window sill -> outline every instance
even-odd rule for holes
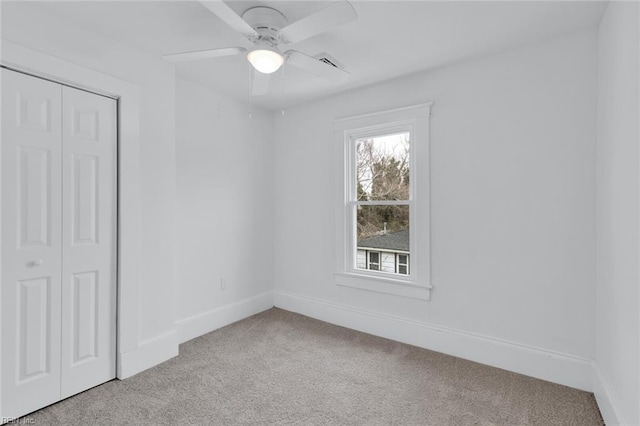
[[[428,301],[430,298],[431,286],[417,284],[411,281],[362,273],[352,272],[342,272],[334,274],[336,284],[342,286],[371,291],[375,292]]]

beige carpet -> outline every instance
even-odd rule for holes
[[[27,416],[31,424],[91,425],[96,424],[184,424],[377,425],[603,425],[592,394],[342,328],[278,309],[272,309],[181,345],[180,356],[125,381],[112,381]]]

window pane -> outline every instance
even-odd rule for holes
[[[392,205],[388,206],[372,205],[361,205],[356,207],[357,211],[357,227],[358,247],[363,241],[376,237],[387,236],[380,241],[376,240],[370,243],[382,244],[386,241],[392,241],[390,235],[397,233],[399,231],[405,231],[401,235],[403,239],[401,246],[405,248],[399,251],[409,251],[409,242],[408,238],[409,222],[409,205]],[[398,245],[398,242],[391,243],[394,247]],[[388,247],[376,246],[373,248],[386,248]],[[408,235],[405,238],[404,234]]]
[[[357,199],[365,201],[386,200],[409,200],[409,160],[410,132],[400,133],[401,134],[388,135],[356,140],[356,172],[357,176],[356,189]]]
[[[404,270],[406,275],[408,268],[408,257],[406,253],[410,251],[409,232],[409,206],[377,206],[358,206],[356,215],[357,225],[357,252],[356,259],[363,258],[364,253],[368,253],[368,262],[356,261],[356,267],[360,269],[370,269],[379,270],[383,272],[396,273],[396,257],[402,253],[406,263]]]
[[[398,268],[398,273],[400,274],[407,275],[407,266],[405,265],[399,265]]]

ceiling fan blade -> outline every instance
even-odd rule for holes
[[[265,74],[257,71],[253,68],[252,93],[253,96],[259,96],[267,94],[269,87],[270,79],[272,74]]]
[[[317,59],[296,51],[288,51],[286,53],[288,63],[308,72],[335,82],[344,82],[349,75],[349,73],[345,71],[328,64]]]
[[[258,33],[245,21],[224,2],[221,0],[209,0],[207,1],[200,1],[200,3],[216,15],[228,25],[236,31],[248,38],[253,37],[258,37]]]
[[[236,55],[244,53],[246,51],[244,48],[234,47],[229,48],[222,48],[188,52],[164,55],[161,57],[164,59],[171,62],[180,62],[193,61],[213,58]]]
[[[357,19],[357,13],[351,4],[345,0],[339,0],[318,12],[301,19],[281,29],[280,34],[284,42],[289,43],[295,43],[353,21]]]

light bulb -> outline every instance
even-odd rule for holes
[[[274,49],[264,47],[260,47],[250,51],[247,54],[247,59],[257,71],[266,74],[271,74],[278,70],[284,62],[284,57]]]

